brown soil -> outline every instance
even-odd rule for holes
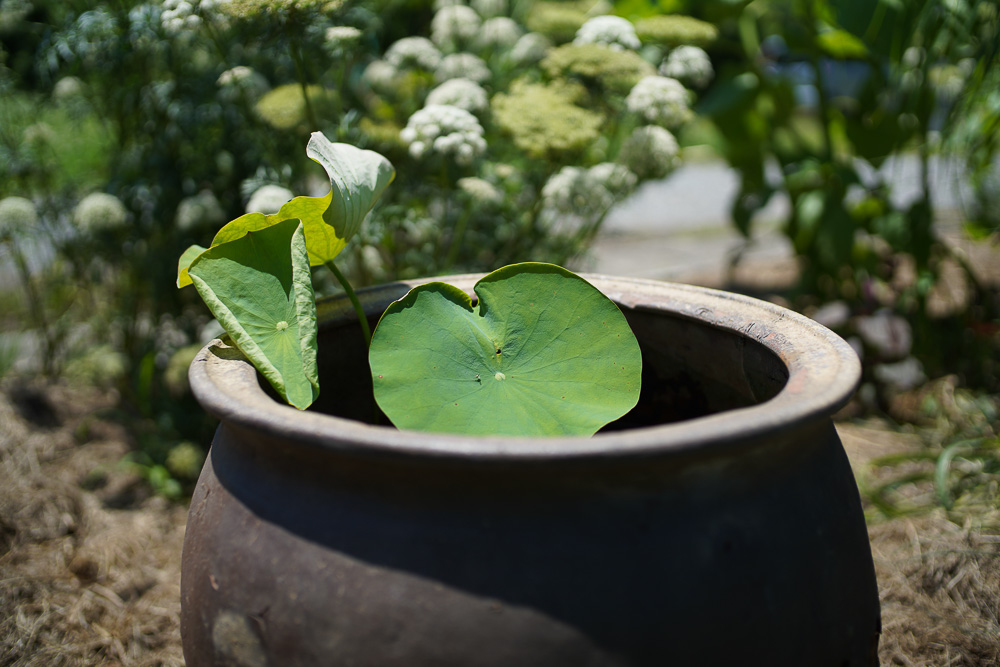
[[[128,435],[119,426],[98,416],[111,398],[54,385],[42,391],[0,390],[0,666],[183,665],[179,629],[179,563],[187,508],[152,496],[140,478],[119,464],[131,445]],[[884,666],[1000,665],[1000,537],[985,535],[971,525],[959,527],[938,514],[874,525],[869,529],[882,599],[883,633],[880,656]],[[896,433],[878,421],[838,425],[853,465],[863,467],[870,459],[920,446],[913,436]]]

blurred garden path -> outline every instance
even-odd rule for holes
[[[587,258],[576,268],[604,274],[716,285],[723,284],[730,257],[744,246],[744,240],[730,223],[729,210],[739,188],[739,178],[736,172],[720,161],[694,161],[683,165],[665,180],[646,184],[634,195],[611,212]],[[792,247],[778,226],[788,213],[789,203],[786,197],[776,195],[757,216],[752,242],[743,253],[743,264],[774,271],[794,271]],[[969,196],[957,159],[932,159],[930,174],[932,200],[939,218],[952,218]],[[887,161],[881,172],[891,188],[893,202],[899,206],[908,204],[920,196],[919,160],[916,155],[903,155]]]

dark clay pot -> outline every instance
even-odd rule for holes
[[[591,282],[620,305],[639,340],[644,362],[642,398],[634,412],[592,438],[481,438],[407,432],[367,423],[375,412],[365,348],[350,309],[342,299],[322,302],[320,348],[321,401],[304,413],[275,401],[240,352],[215,342],[203,349],[191,367],[191,385],[204,408],[222,420],[191,505],[183,556],[182,631],[187,665],[508,666],[689,665],[854,666],[875,664],[881,617],[874,571],[858,490],[830,417],[852,394],[860,375],[855,353],[835,335],[803,316],[754,299],[706,289],[649,281],[587,276]],[[386,305],[412,286],[401,282],[362,293],[373,324]],[[470,291],[475,277],[447,279]]]

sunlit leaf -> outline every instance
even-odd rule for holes
[[[347,242],[357,233],[365,217],[395,176],[395,170],[389,161],[378,153],[342,143],[332,143],[321,133],[314,131],[307,146],[307,155],[325,168],[331,182],[331,200],[324,214],[325,221],[335,229],[337,237]]]
[[[475,306],[464,292],[442,282],[417,287],[386,310],[373,336],[370,357],[376,401],[389,418],[399,428],[455,433],[535,436],[544,435],[589,435],[632,409],[638,400],[641,378],[641,356],[638,344],[621,311],[612,301],[579,276],[551,264],[527,263],[505,267],[482,278],[474,288],[479,300]]]
[[[868,50],[863,41],[845,30],[832,30],[818,34],[816,38],[817,44],[824,53],[836,59],[863,59],[867,57]]]
[[[330,180],[331,191],[323,197],[297,197],[284,204],[276,214],[248,213],[226,224],[213,238],[212,247],[235,240],[252,231],[257,231],[287,220],[298,219],[303,223],[310,266],[321,265],[335,258],[358,231],[365,217],[394,178],[395,172],[390,162],[378,153],[341,143],[331,143],[322,133],[314,132],[307,146],[307,155],[324,167]]]
[[[238,347],[287,402],[301,409],[308,407],[318,395],[316,309],[302,224],[295,220],[287,220],[257,231],[252,231],[235,240],[218,245],[200,254],[190,265],[188,274],[202,298]]]
[[[183,253],[179,259],[178,264],[177,287],[182,288],[192,283],[188,273],[188,269],[190,265],[199,255],[208,249],[198,245],[192,245]]]

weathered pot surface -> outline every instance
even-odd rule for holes
[[[867,534],[854,477],[829,417],[848,400],[860,377],[858,359],[843,340],[803,316],[764,302],[714,290],[650,281],[585,276],[623,309],[643,349],[643,394],[634,412],[592,438],[488,438],[409,432],[361,421],[375,414],[363,341],[343,299],[320,303],[320,402],[306,413],[277,402],[262,386],[252,366],[235,350],[215,341],[203,349],[191,367],[191,385],[203,407],[222,421],[191,504],[182,565],[182,631],[187,665],[519,665],[746,665],[833,666],[878,664],[879,602]],[[415,283],[397,283],[362,292],[371,322]],[[470,293],[476,276],[445,278]]]

